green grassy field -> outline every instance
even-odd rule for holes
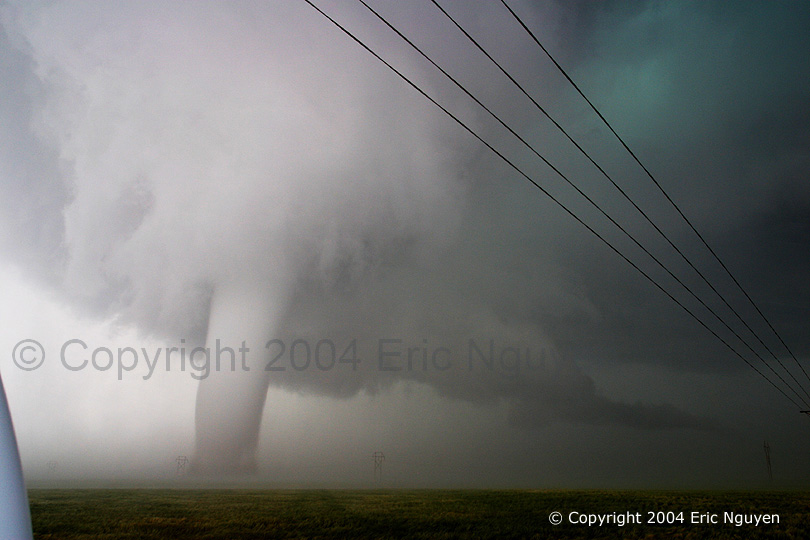
[[[390,490],[368,491],[329,490],[169,489],[32,489],[29,493],[35,539],[203,539],[320,538],[537,538],[582,539],[613,538],[810,538],[810,492],[682,492],[482,490]],[[593,526],[569,523],[570,512],[612,516],[640,512],[643,523],[620,526],[614,523]],[[725,512],[779,515],[779,524],[741,525],[723,522]],[[690,523],[692,511],[716,516],[718,523]],[[649,513],[662,520],[673,520],[673,524],[648,525]],[[549,517],[552,512],[561,512],[562,524],[553,526]],[[677,520],[681,512],[685,522]]]

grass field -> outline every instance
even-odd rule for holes
[[[390,490],[368,491],[329,490],[169,489],[32,489],[29,493],[35,539],[205,539],[320,538],[544,538],[569,539],[626,538],[810,538],[810,492],[681,492],[593,491],[466,490]],[[608,516],[641,513],[642,524],[619,525],[615,523],[599,525],[570,524],[570,512]],[[741,525],[724,523],[725,511],[751,515],[778,514],[779,524]],[[715,516],[718,523],[690,523],[692,511]],[[561,513],[562,524],[555,526],[549,522],[552,511]],[[647,524],[650,513],[656,518],[673,524]]]

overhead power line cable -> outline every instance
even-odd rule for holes
[[[770,330],[804,374],[810,382],[810,376],[787,344],[773,325],[750,295],[686,215],[670,196],[648,168],[642,163],[640,159],[569,75],[566,71],[543,45],[534,33],[508,4],[505,0],[500,0],[503,5],[556,67],[577,92],[586,102],[634,160],[643,170],[669,203],[676,211],[745,297]],[[774,358],[782,364],[771,350],[762,341],[744,320],[745,325],[757,338]],[[732,307],[738,318],[742,319]],[[791,372],[782,366],[786,371]]]
[[[316,5],[310,0],[302,0],[306,3],[398,76],[420,94],[449,117],[539,190],[629,264],[637,271],[672,300],[738,357],[761,376],[786,398],[793,403],[796,407],[801,409],[797,401],[789,395],[740,353],[726,340],[704,322],[692,311],[661,285],[640,267],[620,251],[605,238],[550,193],[507,157],[455,115],[437,101],[390,63],[384,59],[350,31]]]
[[[357,0],[374,15],[438,70],[506,129],[556,173],[581,196],[625,235],[705,308],[778,378],[805,404],[810,405],[806,399],[789,383],[723,319],[701,298],[619,223],[609,215],[590,197],[585,193],[555,166],[551,163],[520,135],[451,75],[424,52],[418,46],[363,0]],[[568,137],[616,187],[621,190],[602,169],[574,140]],[[793,377],[797,387],[807,395],[807,390]],[[788,373],[792,378],[792,373],[782,366]],[[445,13],[452,21],[458,25],[450,16]],[[641,209],[636,206],[639,211],[646,216]],[[487,53],[476,43],[482,52]],[[667,237],[658,229],[661,235]],[[487,55],[491,60],[497,64],[492,58]],[[501,69],[508,76],[505,70]]]

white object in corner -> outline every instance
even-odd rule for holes
[[[28,501],[22,473],[21,463],[17,446],[12,422],[1,378],[0,379],[0,538],[11,540],[32,540],[32,531]]]

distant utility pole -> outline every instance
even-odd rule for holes
[[[772,471],[770,453],[770,445],[766,440],[764,443],[764,449],[766,460],[767,468],[769,476],[771,483],[773,479],[772,476]]]
[[[382,479],[382,464],[385,459],[384,453],[379,451],[373,453],[372,457],[374,458],[374,480],[376,484],[380,484]]]
[[[186,472],[186,466],[189,462],[188,457],[183,455],[177,457],[176,460],[177,465],[176,474],[178,476],[184,476]]]

